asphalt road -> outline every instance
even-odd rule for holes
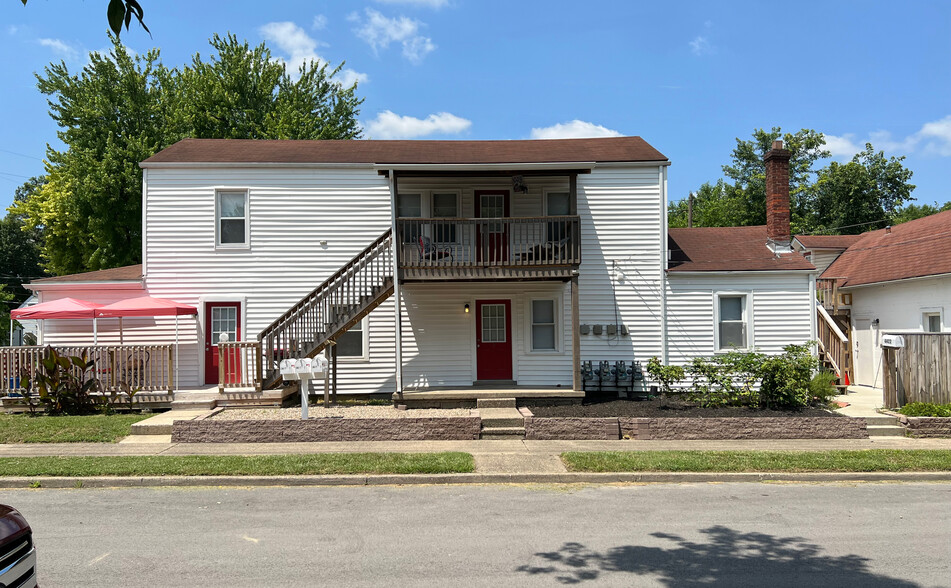
[[[929,483],[849,484],[775,484],[743,483],[627,486],[504,486],[400,487],[38,489],[0,491],[0,501],[19,507],[34,528],[38,551],[40,584],[45,588],[61,586],[342,586],[551,586],[555,585],[709,587],[864,587],[951,586],[951,484]]]

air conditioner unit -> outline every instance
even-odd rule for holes
[[[884,348],[904,348],[905,344],[904,339],[901,335],[883,335],[881,345]]]

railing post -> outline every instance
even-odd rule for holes
[[[174,358],[173,349],[171,345],[167,346],[168,368],[168,385],[167,387],[170,394],[174,394],[174,370],[178,367],[174,365]]]
[[[219,362],[219,383],[218,385],[219,393],[223,393],[225,388],[224,381],[225,370],[224,359],[226,355],[223,351],[223,347],[219,342],[218,346]]]

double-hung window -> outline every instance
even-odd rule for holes
[[[554,299],[532,299],[531,304],[531,339],[532,351],[556,351],[556,304]]]
[[[367,318],[365,317],[336,338],[336,353],[339,358],[364,359],[367,357],[367,351],[366,328]],[[335,305],[334,309],[337,313],[337,320],[344,320],[349,308],[345,306],[336,307]]]
[[[220,247],[247,247],[249,243],[248,202],[248,191],[219,191],[216,195],[216,245]]]
[[[458,196],[454,193],[432,193],[432,218],[458,218],[459,214],[458,205]],[[434,223],[434,242],[439,243],[456,243],[456,225],[451,222],[447,223]]]
[[[422,217],[422,201],[421,194],[401,194],[397,195],[397,217],[402,218],[418,218]],[[419,239],[421,233],[419,224],[413,224],[408,227],[404,227],[402,234],[402,243],[407,244],[418,245]]]
[[[564,216],[570,214],[570,194],[567,192],[548,192],[546,196],[547,216]],[[547,224],[547,241],[552,242],[556,242],[560,241],[567,236],[567,225],[563,220],[557,221],[549,221]]]
[[[717,351],[727,351],[734,348],[745,349],[749,347],[747,317],[747,296],[743,294],[722,294],[717,296],[718,311],[717,316]]]

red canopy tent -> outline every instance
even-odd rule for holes
[[[119,317],[120,345],[122,341],[122,317],[131,316],[139,317],[146,316],[175,316],[175,374],[176,380],[174,388],[178,389],[178,348],[179,344],[178,329],[178,316],[191,315],[197,315],[198,311],[196,307],[181,303],[172,300],[147,296],[143,296],[119,301],[99,308],[95,312],[96,317],[102,318]]]
[[[95,311],[104,305],[67,297],[60,299],[42,303],[23,308],[12,310],[10,314],[12,319],[22,320],[71,319],[93,319],[94,335],[94,345],[97,341],[97,327]],[[11,342],[12,342],[12,327],[13,323],[11,319]]]

